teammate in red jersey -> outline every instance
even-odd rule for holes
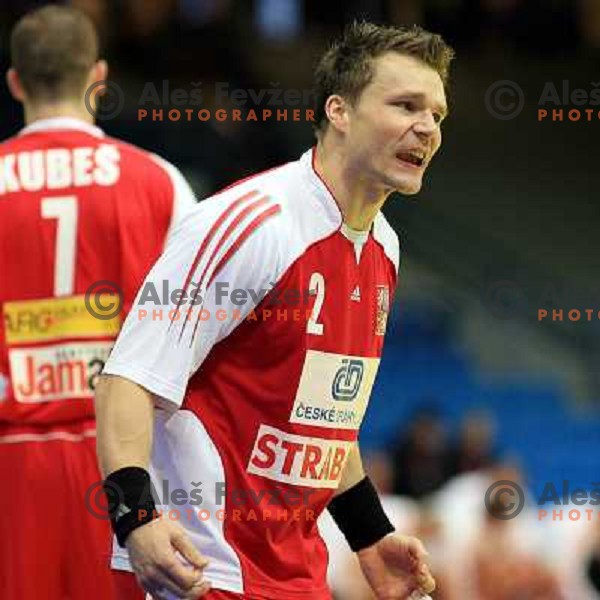
[[[445,86],[452,52],[440,37],[417,28],[400,29],[357,23],[325,54],[316,72],[318,144],[297,160],[238,183],[202,203],[189,215],[149,274],[144,287],[119,336],[97,388],[98,450],[116,535],[113,567],[122,572],[133,571],[142,587],[156,599],[195,598],[299,599],[330,600],[326,579],[327,557],[315,520],[327,506],[356,555],[377,599],[422,598],[435,587],[421,543],[415,538],[395,534],[361,462],[356,439],[379,364],[388,311],[396,282],[399,256],[398,239],[379,210],[391,192],[417,193],[425,170],[441,143],[441,124],[447,112]],[[171,289],[171,301],[148,303],[149,289]],[[133,598],[134,575],[119,575],[124,598]]]
[[[127,311],[148,269],[162,250],[167,234],[180,213],[195,204],[190,189],[175,168],[155,156],[106,135],[95,125],[83,102],[87,87],[106,78],[107,65],[98,59],[98,41],[93,25],[84,15],[70,8],[56,6],[39,9],[22,18],[11,33],[12,66],[6,77],[12,94],[24,107],[26,125],[17,136],[0,144],[0,425],[0,466],[3,482],[0,504],[0,583],[2,598],[23,600],[112,599],[113,579],[109,568],[110,524],[85,510],[85,491],[99,480],[95,450],[95,429],[92,390],[120,326],[119,314],[103,319],[94,318],[86,308],[85,293],[96,280],[114,281],[123,291],[123,308]],[[108,309],[115,297],[97,298]],[[96,305],[104,317],[111,315]]]

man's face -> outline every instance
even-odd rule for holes
[[[418,59],[395,52],[389,52],[373,60],[374,76],[354,105],[349,107],[349,124],[346,141],[352,167],[356,169],[378,188],[388,191],[395,190],[405,194],[415,194],[420,190],[424,173],[430,161],[441,145],[441,123],[447,112],[446,98],[442,80],[436,71]]]

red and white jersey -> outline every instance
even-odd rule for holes
[[[34,122],[14,137],[0,144],[0,355],[0,432],[4,435],[24,435],[86,420],[93,417],[92,387],[105,362],[121,324],[119,315],[106,319],[97,318],[86,308],[85,293],[96,282],[107,280],[119,286],[123,293],[123,312],[129,308],[145,275],[163,250],[166,237],[173,223],[196,203],[191,190],[179,172],[166,161],[119,140],[105,136],[101,129],[73,118],[53,118]],[[98,301],[108,307],[116,298],[97,296]]]
[[[327,555],[315,521],[334,493],[363,418],[379,363],[391,297],[396,284],[399,249],[397,237],[380,213],[369,234],[345,229],[336,201],[313,169],[313,150],[300,159],[241,182],[200,203],[182,223],[147,278],[103,371],[135,381],[158,396],[151,473],[159,505],[184,527],[199,550],[211,561],[205,573],[215,589],[286,600],[331,598],[326,583]],[[126,552],[116,547],[112,566],[129,570]]]

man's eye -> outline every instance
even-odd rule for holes
[[[435,123],[440,124],[443,120],[444,116],[440,113],[433,113],[433,116]]]
[[[396,103],[396,106],[409,111],[411,112],[414,111],[415,107],[413,102],[407,101],[400,101]]]

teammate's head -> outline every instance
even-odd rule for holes
[[[7,81],[14,98],[33,109],[43,106],[71,104],[81,106],[86,89],[93,83],[106,79],[107,67],[105,62],[98,60],[99,45],[97,32],[91,20],[83,13],[71,7],[58,5],[48,5],[30,12],[21,18],[13,28],[10,41],[12,66],[7,75]]]
[[[415,26],[408,28],[381,26],[363,22],[352,24],[323,56],[315,72],[315,128],[318,139],[328,138],[341,148],[350,167],[386,191],[396,190],[409,194],[419,192],[425,168],[441,144],[441,122],[447,113],[446,94],[450,64],[455,54],[441,37]]]

